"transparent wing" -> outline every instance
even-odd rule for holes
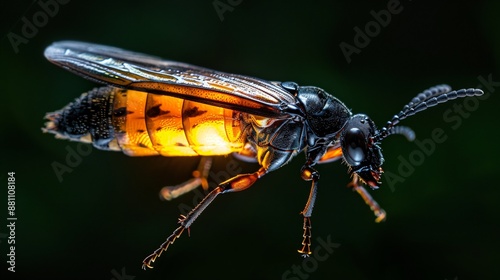
[[[183,63],[165,60],[156,57],[128,51],[117,48],[88,43],[69,41],[61,41],[53,44],[46,49],[44,53],[47,59],[53,63],[88,79],[109,85],[157,94],[166,95],[268,117],[283,117],[300,113],[295,104],[295,99],[293,95],[281,87],[270,82],[240,75],[229,74]]]

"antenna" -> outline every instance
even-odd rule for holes
[[[403,108],[398,114],[393,116],[392,120],[387,122],[386,126],[382,127],[373,138],[374,142],[379,142],[388,136],[394,134],[403,134],[410,142],[415,138],[415,134],[409,127],[397,127],[396,125],[402,120],[417,113],[425,110],[438,104],[459,98],[474,96],[480,96],[484,94],[483,90],[473,88],[465,89],[461,89],[456,91],[452,91],[450,86],[444,84],[432,87],[419,94],[406,105]]]

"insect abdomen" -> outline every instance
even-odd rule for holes
[[[97,148],[105,150],[120,150],[114,135],[114,130],[112,120],[112,107],[115,88],[109,87],[97,88],[83,94],[73,102],[61,109],[57,111],[46,114],[45,119],[49,120],[42,129],[43,131],[55,134],[57,138],[88,143],[92,143]]]
[[[93,145],[101,149],[110,150],[120,150],[131,156],[147,156],[152,155],[175,156],[222,155],[241,150],[246,140],[240,121],[240,112],[167,96],[150,94],[132,90],[127,90],[111,87],[103,87],[84,94],[73,103],[60,110],[53,113],[47,114],[46,118],[50,120],[46,125],[45,131],[54,133],[60,138],[68,138],[75,141],[88,142],[92,141]]]

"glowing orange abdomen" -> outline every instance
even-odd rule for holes
[[[115,91],[113,105],[113,122],[116,138],[120,147],[125,154],[132,156],[144,156],[151,155],[174,156],[223,155],[240,151],[246,141],[240,120],[240,112],[167,96],[151,94],[130,90]]]

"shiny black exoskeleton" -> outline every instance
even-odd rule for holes
[[[223,120],[242,124],[245,147],[237,154],[244,158],[251,158],[258,161],[260,168],[254,173],[237,175],[218,185],[189,213],[179,220],[180,225],[157,250],[143,261],[143,267],[151,268],[156,258],[188,228],[211,202],[220,194],[245,190],[266,174],[283,166],[299,153],[305,151],[306,160],[301,170],[302,179],[312,181],[310,194],[304,209],[301,213],[304,219],[302,248],[298,251],[306,256],[311,254],[311,216],[317,192],[319,174],[312,166],[342,158],[349,168],[349,172],[353,178],[351,185],[371,208],[377,217],[376,222],[385,219],[385,213],[359,183],[360,179],[374,189],[379,187],[384,159],[381,152],[380,142],[391,134],[402,134],[410,141],[416,137],[410,128],[398,125],[400,121],[428,108],[458,98],[483,95],[480,89],[464,89],[453,92],[447,84],[433,87],[419,94],[383,127],[378,129],[370,118],[363,114],[352,115],[349,109],[339,100],[318,87],[300,86],[293,82],[271,82],[255,78],[221,72],[111,47],[80,42],[65,41],[53,44],[45,50],[45,56],[52,62],[90,80],[105,84],[105,88],[93,93],[94,98],[81,98],[66,110],[46,115],[50,121],[43,131],[54,133],[62,138],[91,142],[100,149],[111,149],[114,128],[109,119],[113,115],[127,115],[125,110],[114,111],[108,108],[108,102],[101,102],[100,93],[113,92],[118,88],[156,95],[164,95],[232,110],[236,114]],[[197,184],[187,183],[172,188],[180,194],[193,189]],[[199,174],[208,174],[204,166]],[[88,132],[90,138],[80,136]],[[121,150],[118,142],[114,150]]]

